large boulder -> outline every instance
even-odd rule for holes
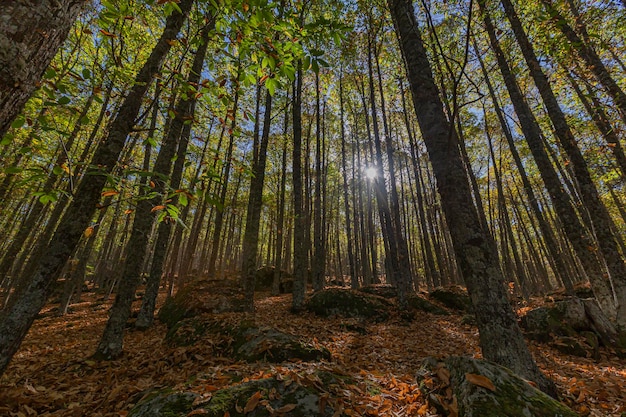
[[[186,392],[173,392],[169,389],[149,393],[135,406],[128,413],[127,417],[171,417],[186,416],[193,408],[194,401],[199,397],[197,394]]]
[[[447,307],[456,310],[467,312],[471,312],[472,308],[471,301],[466,291],[462,288],[458,286],[451,286],[449,287],[442,287],[434,289],[429,295],[430,298],[437,301]]]
[[[617,332],[614,326],[604,315],[594,299],[582,299],[575,297],[569,297],[553,303],[552,305],[540,307],[529,311],[521,317],[520,325],[529,338],[545,343],[549,343],[555,348],[564,353],[585,357],[597,357],[597,351],[599,343],[617,350],[619,355],[623,353],[619,345]]]
[[[395,286],[387,284],[372,284],[374,285],[369,285],[359,288],[359,291],[389,299],[397,297],[397,289]]]
[[[215,280],[201,279],[190,283],[176,293],[174,297],[168,298],[159,311],[158,318],[170,328],[183,319],[192,317],[206,313],[216,314],[228,312],[242,312],[250,309],[249,303],[246,300],[242,289],[236,282],[229,280]]]
[[[176,393],[166,390],[146,398],[138,403],[129,413],[128,417],[184,417],[191,415],[206,417],[240,416],[255,417],[287,416],[298,417],[319,417],[346,416],[339,407],[336,411],[332,406],[333,402],[327,390],[336,377],[325,372],[294,378],[289,377],[279,379],[275,377],[249,381],[216,391],[204,399],[197,394],[180,392]]]
[[[166,335],[166,342],[176,346],[187,346],[199,343],[209,344],[219,353],[232,356],[237,359],[249,362],[264,361],[276,363],[292,360],[311,361],[330,360],[330,352],[324,347],[310,343],[303,339],[273,328],[255,326],[253,322],[245,320],[235,323],[229,322],[218,316],[208,315],[202,315],[183,320],[176,324]]]
[[[393,304],[388,300],[379,296],[364,293],[360,291],[340,288],[329,288],[315,293],[306,301],[306,308],[319,316],[327,317],[332,316],[339,316],[347,318],[358,318],[372,320],[378,322],[386,320],[389,316],[389,311]]]
[[[275,266],[263,266],[256,271],[255,278],[255,289],[258,291],[268,291],[272,290],[273,283],[276,271]],[[286,271],[280,270],[279,292],[282,294],[291,293],[293,288],[293,276]]]
[[[449,315],[449,312],[446,310],[418,295],[410,295],[407,299],[408,305],[414,309],[430,313],[437,315]]]
[[[577,414],[561,403],[535,388],[508,369],[488,361],[458,356],[453,356],[440,361],[434,358],[427,358],[418,372],[417,378],[420,388],[431,406],[435,407],[443,416],[476,417],[576,417]]]

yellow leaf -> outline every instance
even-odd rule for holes
[[[246,404],[243,411],[245,415],[246,414],[254,410],[257,406],[260,400],[261,396],[261,392],[257,390],[250,398]]]
[[[470,373],[465,373],[465,377],[467,381],[473,384],[490,390],[494,392],[496,391],[496,387],[490,379],[484,376]]]
[[[86,228],[83,234],[85,238],[89,238],[93,233],[94,232],[94,228],[95,227],[91,226],[87,228]]]

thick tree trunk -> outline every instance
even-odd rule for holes
[[[143,97],[155,75],[159,73],[167,53],[171,49],[170,41],[176,37],[194,0],[183,0],[180,5],[185,14],[173,13],[168,17],[164,31],[148,59],[136,77],[134,86],[127,96],[111,126],[108,137],[98,146],[92,160],[92,167],[85,174],[90,176],[90,181],[81,181],[73,200],[63,216],[57,230],[42,256],[32,261],[37,264],[27,289],[16,303],[2,315],[0,323],[0,374],[4,372],[10,360],[17,350],[39,311],[44,305],[52,289],[52,285],[69,257],[75,250],[81,236],[91,220],[95,211],[107,178],[106,174],[110,173],[115,166],[129,132],[131,131],[141,106]]]
[[[0,10],[0,138],[4,136],[12,122],[22,109],[37,87],[39,81],[60,47],[67,37],[70,29],[88,1],[82,0],[60,1],[53,0],[4,1]]]
[[[498,264],[498,257],[488,234],[482,227],[473,203],[454,129],[446,118],[418,27],[411,0],[387,0],[389,5],[405,62],[416,113],[434,170],[443,207],[457,258],[474,307],[479,329],[481,347],[485,358],[507,367],[522,376],[537,383],[542,390],[556,396],[555,384],[545,377],[534,362],[518,326],[516,316],[508,303],[503,277]]]

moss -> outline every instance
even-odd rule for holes
[[[434,314],[439,315],[449,315],[449,312],[442,308],[419,296],[408,296],[408,302],[409,306],[417,310],[423,311]]]
[[[450,357],[444,360],[445,366],[450,373],[449,382],[458,403],[459,416],[470,417],[575,417],[576,413],[557,401],[533,387],[507,369],[487,361],[464,357]],[[467,380],[466,374],[476,374],[487,378],[495,385],[495,392],[475,384]],[[434,358],[428,358],[420,371],[420,375],[438,375],[437,368],[442,365]],[[436,395],[439,391],[432,393],[428,389],[428,397],[432,399],[444,398],[449,385],[443,384],[438,387],[443,395]],[[425,385],[428,378],[423,378],[421,389],[427,389]]]
[[[183,288],[173,297],[168,298],[159,311],[158,318],[161,322],[167,325],[167,327],[171,329],[173,327],[187,315],[187,309],[185,305],[182,301],[190,294],[191,288]]]
[[[190,393],[174,393],[169,389],[156,391],[148,396],[138,404],[129,412],[128,417],[182,417],[187,416],[197,395]]]
[[[432,298],[438,301],[447,307],[461,311],[471,311],[472,307],[470,299],[466,292],[459,287],[450,287],[448,288],[438,288],[432,291],[429,295]]]
[[[387,300],[381,297],[347,289],[330,288],[325,290],[317,292],[307,301],[306,308],[319,316],[327,317],[335,315],[345,317],[371,319],[378,322],[386,320],[389,316],[389,309],[392,304]]]

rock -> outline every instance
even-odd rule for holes
[[[376,295],[385,298],[389,299],[397,297],[397,289],[395,286],[387,284],[375,284],[371,285],[368,285],[361,288],[358,290],[366,293]]]
[[[331,406],[332,401],[324,401],[320,403],[322,395],[327,399],[328,376],[321,372],[297,380],[268,378],[246,382],[213,392],[211,396],[205,401],[198,401],[198,394],[180,392],[178,393],[164,392],[142,401],[133,408],[128,415],[134,417],[165,417],[184,417],[191,414],[204,417],[222,417],[226,415],[234,416],[259,417],[282,416],[302,417],[317,416],[324,417],[345,416],[345,413],[336,413]]]
[[[146,396],[128,413],[127,417],[168,417],[187,416],[188,412],[192,409],[192,405],[194,401],[198,396],[197,394],[181,392],[173,392],[169,389],[157,391]]]
[[[461,322],[461,324],[473,326],[477,326],[477,322],[476,318],[474,314],[466,314],[462,317]]]
[[[417,295],[410,295],[407,300],[410,307],[414,308],[414,309],[438,315],[449,315],[450,313],[444,309]]]
[[[338,316],[350,318],[359,318],[370,319],[377,322],[386,320],[389,316],[389,310],[392,305],[392,303],[386,299],[375,295],[369,294],[354,290],[337,288],[329,288],[315,293],[306,301],[306,308],[319,316],[327,317],[330,316]]]
[[[210,344],[216,351],[225,354],[230,354],[237,359],[249,362],[264,361],[275,363],[291,360],[314,361],[325,359],[330,360],[330,352],[322,346],[316,346],[297,337],[272,328],[258,328],[252,322],[243,320],[237,324],[228,323],[218,316],[208,315],[203,315],[183,320],[176,324],[166,335],[166,341],[175,346],[187,346],[199,343]]]
[[[561,403],[535,388],[506,368],[487,361],[465,357],[453,356],[440,361],[434,358],[427,358],[418,372],[417,378],[422,392],[428,400],[430,405],[435,407],[444,416],[475,417],[574,417],[578,415]]]
[[[248,362],[263,361],[275,363],[282,362],[295,359],[305,361],[317,361],[323,359],[330,360],[330,353],[325,347],[312,345],[295,336],[270,328],[261,329],[259,328],[252,328],[244,331],[237,335],[234,350],[235,357]]]
[[[234,281],[226,280],[213,280],[201,279],[190,283],[176,293],[174,297],[168,298],[159,312],[158,316],[159,320],[171,328],[182,319],[196,316],[205,313],[244,312],[249,307],[242,290]]]
[[[520,319],[520,324],[529,338],[545,343],[552,341],[555,337],[575,337],[583,332],[594,332],[598,338],[605,346],[618,347],[618,334],[614,326],[604,315],[594,299],[582,299],[571,297],[556,302],[551,306],[539,307],[528,312]]]
[[[562,353],[575,356],[584,357],[588,356],[588,351],[576,338],[564,336],[558,338],[553,342],[550,345]],[[590,352],[589,356],[591,356]]]
[[[272,288],[276,268],[273,266],[265,266],[260,268],[256,271],[255,286],[255,291],[270,291]],[[280,294],[292,293],[293,288],[293,276],[286,271],[281,270],[280,276],[279,289]]]
[[[429,297],[441,303],[446,307],[461,311],[470,312],[472,309],[471,301],[467,293],[463,288],[456,286],[450,286],[452,287],[441,288],[437,288],[430,293],[429,292]]]

